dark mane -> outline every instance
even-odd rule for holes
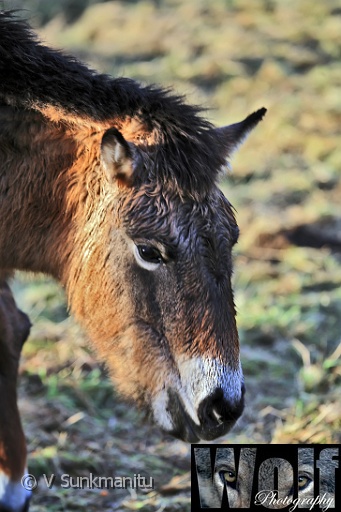
[[[217,134],[213,132],[213,126],[203,117],[201,108],[187,104],[182,96],[176,95],[168,90],[154,86],[142,86],[133,80],[125,78],[113,78],[90,69],[76,59],[61,52],[44,46],[37,38],[27,23],[17,18],[13,11],[0,12],[0,101],[4,104],[26,109],[37,109],[51,106],[75,116],[79,122],[103,122],[118,126],[127,119],[134,118],[142,122],[150,131],[155,141],[153,145],[154,176],[158,181],[173,184],[180,193],[197,198],[205,196],[216,181],[218,173],[225,161],[222,141]]]

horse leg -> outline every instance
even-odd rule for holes
[[[0,512],[24,512],[28,510],[30,494],[21,484],[21,480],[26,471],[26,444],[17,404],[17,376],[20,356],[22,345],[29,335],[30,325],[28,317],[18,309],[8,286],[5,281],[0,281]]]

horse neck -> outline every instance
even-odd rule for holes
[[[0,268],[11,270],[17,269],[48,273],[59,279],[71,250],[69,246],[73,237],[74,219],[79,217],[79,210],[82,208],[85,184],[81,172],[82,155],[90,149],[78,141],[82,138],[86,140],[86,134],[75,136],[76,130],[60,124],[47,122],[41,114],[33,111],[19,111],[6,106],[0,108]]]

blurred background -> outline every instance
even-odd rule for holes
[[[232,161],[233,171],[222,182],[223,190],[236,209],[241,236],[235,251],[234,284],[247,393],[246,412],[225,443],[341,443],[341,408],[340,398],[341,312],[341,140],[341,10],[339,1],[283,0],[135,0],[98,2],[94,0],[27,0],[23,2],[1,1],[2,8],[19,7],[47,44],[67,50],[96,69],[118,76],[127,76],[144,83],[159,83],[186,95],[189,101],[208,108],[208,118],[219,126],[238,121],[255,109],[265,106],[269,112]],[[57,484],[51,492],[42,483],[34,495],[32,511],[101,510],[161,512],[190,510],[189,448],[183,443],[166,437],[144,420],[143,416],[116,396],[103,365],[99,363],[78,326],[68,317],[62,290],[47,278],[18,275],[13,285],[18,303],[30,316],[35,326],[23,352],[20,383],[20,402],[29,448],[29,471],[38,477],[44,473],[111,476],[133,476],[135,472],[153,477],[156,490],[149,492],[62,489]]]

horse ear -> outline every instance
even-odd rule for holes
[[[253,129],[263,118],[266,112],[266,108],[261,108],[244,119],[243,121],[223,127],[215,129],[216,134],[220,137],[222,141],[222,145],[226,147],[226,157],[230,157],[238,148],[244,141],[248,135]]]
[[[102,139],[101,150],[101,155],[109,180],[112,181],[117,180],[127,186],[131,186],[133,181],[134,170],[133,153],[131,144],[127,142],[119,131],[114,128],[110,128],[105,133]]]

